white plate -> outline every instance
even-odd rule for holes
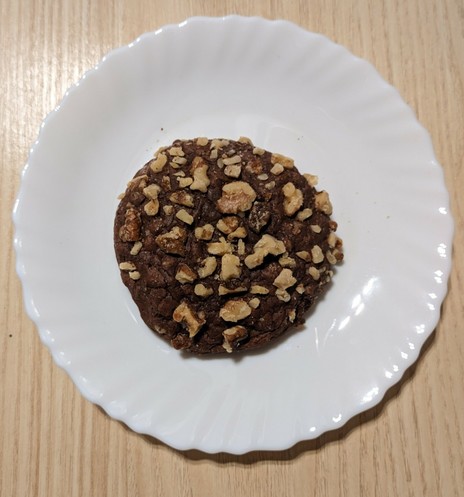
[[[84,396],[138,432],[149,434],[179,449],[196,448],[208,452],[240,453],[258,449],[284,449],[344,424],[350,417],[376,404],[416,359],[425,340],[437,323],[449,276],[453,227],[442,171],[435,158],[429,136],[394,89],[383,81],[373,67],[324,37],[303,30],[288,22],[231,16],[224,18],[197,18],[144,35],[126,47],[115,49],[68,91],[60,106],[46,118],[26,166],[14,211],[17,270],[22,280],[26,308],[57,363],[67,371]],[[293,157],[301,170],[319,175],[320,187],[330,191],[340,235],[344,240],[346,262],[337,270],[332,287],[310,316],[304,330],[296,331],[265,352],[209,359],[189,357],[173,349],[146,328],[120,279],[112,244],[112,228],[117,199],[126,182],[157,148],[179,137],[237,137],[247,135],[258,145]]]

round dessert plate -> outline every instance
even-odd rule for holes
[[[321,35],[308,32],[288,22],[233,16],[222,18],[195,18],[143,35],[129,45],[111,52],[68,91],[60,105],[45,119],[24,171],[14,212],[17,271],[22,281],[26,309],[57,364],[66,370],[84,396],[139,433],[149,434],[176,448],[240,454],[252,450],[279,450],[339,427],[356,414],[375,405],[419,355],[419,350],[438,322],[450,269],[453,226],[442,170],[435,157],[430,138],[396,90],[384,82],[372,66]],[[345,262],[337,268],[332,284],[303,326],[260,352],[205,358],[176,351],[146,327],[121,280],[113,249],[112,230],[118,195],[135,172],[151,157],[157,148],[178,139],[198,136],[236,138],[247,135],[258,146],[290,156],[301,171],[319,175],[319,188],[330,192],[339,236],[344,240]]]

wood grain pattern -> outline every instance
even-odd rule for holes
[[[278,2],[274,0],[206,0],[194,1],[118,0],[0,0],[0,329],[0,497],[154,496],[175,497],[244,496],[432,496],[464,496],[464,334],[461,329],[464,316],[463,252],[464,128],[464,6],[461,0],[322,0]],[[65,373],[53,363],[47,350],[41,345],[36,330],[24,313],[20,285],[15,273],[10,214],[20,179],[20,173],[43,117],[59,102],[67,88],[112,48],[129,42],[141,33],[195,15],[221,16],[230,13],[289,19],[310,30],[323,33],[374,64],[386,80],[395,85],[431,135],[439,161],[443,166],[456,224],[454,266],[440,324],[424,348],[421,359],[387,395],[381,405],[353,419],[341,429],[283,452],[257,452],[238,457],[222,454],[211,456],[196,451],[178,452],[151,438],[136,435],[81,397]]]

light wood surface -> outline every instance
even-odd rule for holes
[[[347,496],[464,496],[464,287],[463,214],[464,168],[464,5],[462,0],[321,0],[313,1],[237,0],[163,1],[149,0],[0,0],[0,426],[0,497],[155,496]],[[44,116],[59,102],[67,88],[112,48],[130,42],[140,34],[194,15],[224,15],[230,13],[289,19],[310,30],[323,33],[374,64],[385,79],[398,89],[431,134],[439,162],[443,165],[456,223],[453,270],[440,324],[427,343],[419,361],[378,407],[353,419],[341,429],[283,452],[254,452],[243,456],[207,455],[197,451],[178,452],[153,439],[137,435],[82,398],[66,374],[55,365],[23,308],[21,290],[15,271],[10,214],[20,180],[20,173]]]

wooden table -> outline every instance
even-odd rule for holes
[[[464,5],[462,0],[294,0],[286,1],[204,0],[200,1],[114,0],[0,0],[0,165],[0,493],[1,497],[126,496],[336,496],[464,496],[464,299],[463,202],[464,180]],[[66,374],[53,363],[47,349],[41,344],[34,326],[24,313],[20,285],[15,272],[10,213],[20,180],[20,173],[43,117],[60,101],[66,89],[111,48],[128,43],[143,32],[196,15],[222,16],[229,13],[289,19],[312,31],[321,32],[374,64],[385,79],[397,88],[431,134],[438,158],[443,166],[456,222],[454,266],[440,324],[425,346],[420,361],[407,372],[400,384],[391,389],[379,406],[351,420],[347,425],[314,441],[300,443],[286,452],[255,452],[243,456],[209,455],[196,451],[178,452],[155,440],[135,434],[83,399]]]

